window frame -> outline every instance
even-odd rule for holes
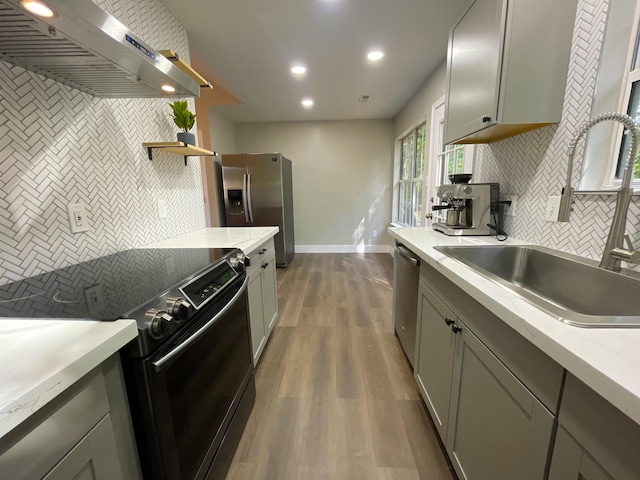
[[[415,127],[410,130],[398,139],[399,150],[397,176],[396,206],[395,211],[396,223],[403,226],[415,226],[419,227],[424,226],[423,213],[424,209],[425,185],[428,161],[426,149],[426,132],[427,124],[425,119]],[[409,160],[409,177],[403,179],[403,171],[406,164],[404,141],[410,137],[413,139],[412,146],[412,154]],[[420,129],[422,132],[422,171],[421,175],[416,176],[416,161],[418,157],[419,144],[418,139]],[[409,208],[406,214],[403,210],[407,203],[402,199],[403,189],[404,185],[409,186]],[[419,203],[416,200],[416,185],[422,182],[422,196]]]
[[[437,197],[437,190],[443,180],[445,184],[450,184],[448,177],[444,172],[445,168],[446,158],[448,151],[463,151],[463,172],[457,173],[473,173],[473,165],[475,157],[475,146],[471,144],[464,144],[444,145],[444,138],[445,102],[446,97],[443,96],[432,105],[430,147],[430,158],[429,156],[430,170],[427,198],[427,207],[429,211],[434,206],[442,203]],[[429,213],[428,219],[430,223],[446,221],[446,211],[433,211]]]
[[[640,65],[636,65],[640,40],[640,3],[626,5],[621,3],[609,7],[607,22],[601,55],[599,59],[598,76],[596,83],[596,91],[592,101],[590,117],[609,111],[628,112],[630,95],[635,73],[640,70]],[[599,194],[615,193],[621,186],[622,180],[616,176],[620,159],[624,132],[619,123],[605,122],[587,132],[579,185],[576,193],[588,194],[592,193]],[[630,187],[640,194],[640,179],[634,179]],[[626,43],[627,49],[618,48]],[[620,22],[624,23],[624,28],[620,27]]]

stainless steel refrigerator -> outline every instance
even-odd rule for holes
[[[279,226],[279,232],[275,237],[276,263],[278,267],[286,267],[295,254],[292,179],[292,165],[290,160],[278,153],[268,153],[264,154],[222,154],[222,171],[225,217],[225,226]]]

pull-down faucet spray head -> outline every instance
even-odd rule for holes
[[[580,139],[594,126],[605,121],[615,121],[620,123],[625,126],[630,136],[630,147],[622,184],[622,188],[629,188],[633,174],[633,166],[635,162],[638,132],[635,122],[630,116],[621,113],[609,112],[597,116],[585,122],[582,126],[576,133],[570,143],[568,149],[568,166],[565,186],[562,191],[560,202],[558,217],[558,222],[568,222],[572,208],[574,191],[572,184],[574,158],[577,144]]]

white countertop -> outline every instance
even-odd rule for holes
[[[108,358],[138,335],[135,320],[122,320],[107,322],[85,320],[11,319],[1,319],[0,324],[0,439],[23,421]]]
[[[250,252],[275,235],[279,232],[279,227],[229,227],[207,228],[191,232],[172,238],[146,245],[139,248],[229,248],[233,247],[240,248],[246,254]]]
[[[565,324],[506,289],[477,273],[463,264],[435,250],[434,246],[506,244],[526,244],[527,242],[510,239],[505,242],[499,242],[493,237],[449,237],[427,228],[391,228],[387,229],[391,236],[399,240],[415,253],[493,313],[640,425],[640,328],[582,328]]]

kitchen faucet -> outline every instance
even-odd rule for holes
[[[621,270],[621,261],[633,263],[640,263],[640,251],[634,250],[629,236],[625,234],[626,223],[632,192],[631,185],[636,157],[636,153],[638,137],[638,129],[633,119],[626,114],[609,112],[599,115],[588,121],[579,129],[569,144],[568,153],[569,157],[566,184],[562,191],[558,216],[558,221],[568,223],[572,209],[574,190],[572,186],[573,161],[577,142],[585,135],[588,130],[597,124],[606,121],[615,121],[624,124],[630,137],[630,148],[621,186],[617,192],[615,212],[607,240],[599,266],[601,268],[618,272]]]

